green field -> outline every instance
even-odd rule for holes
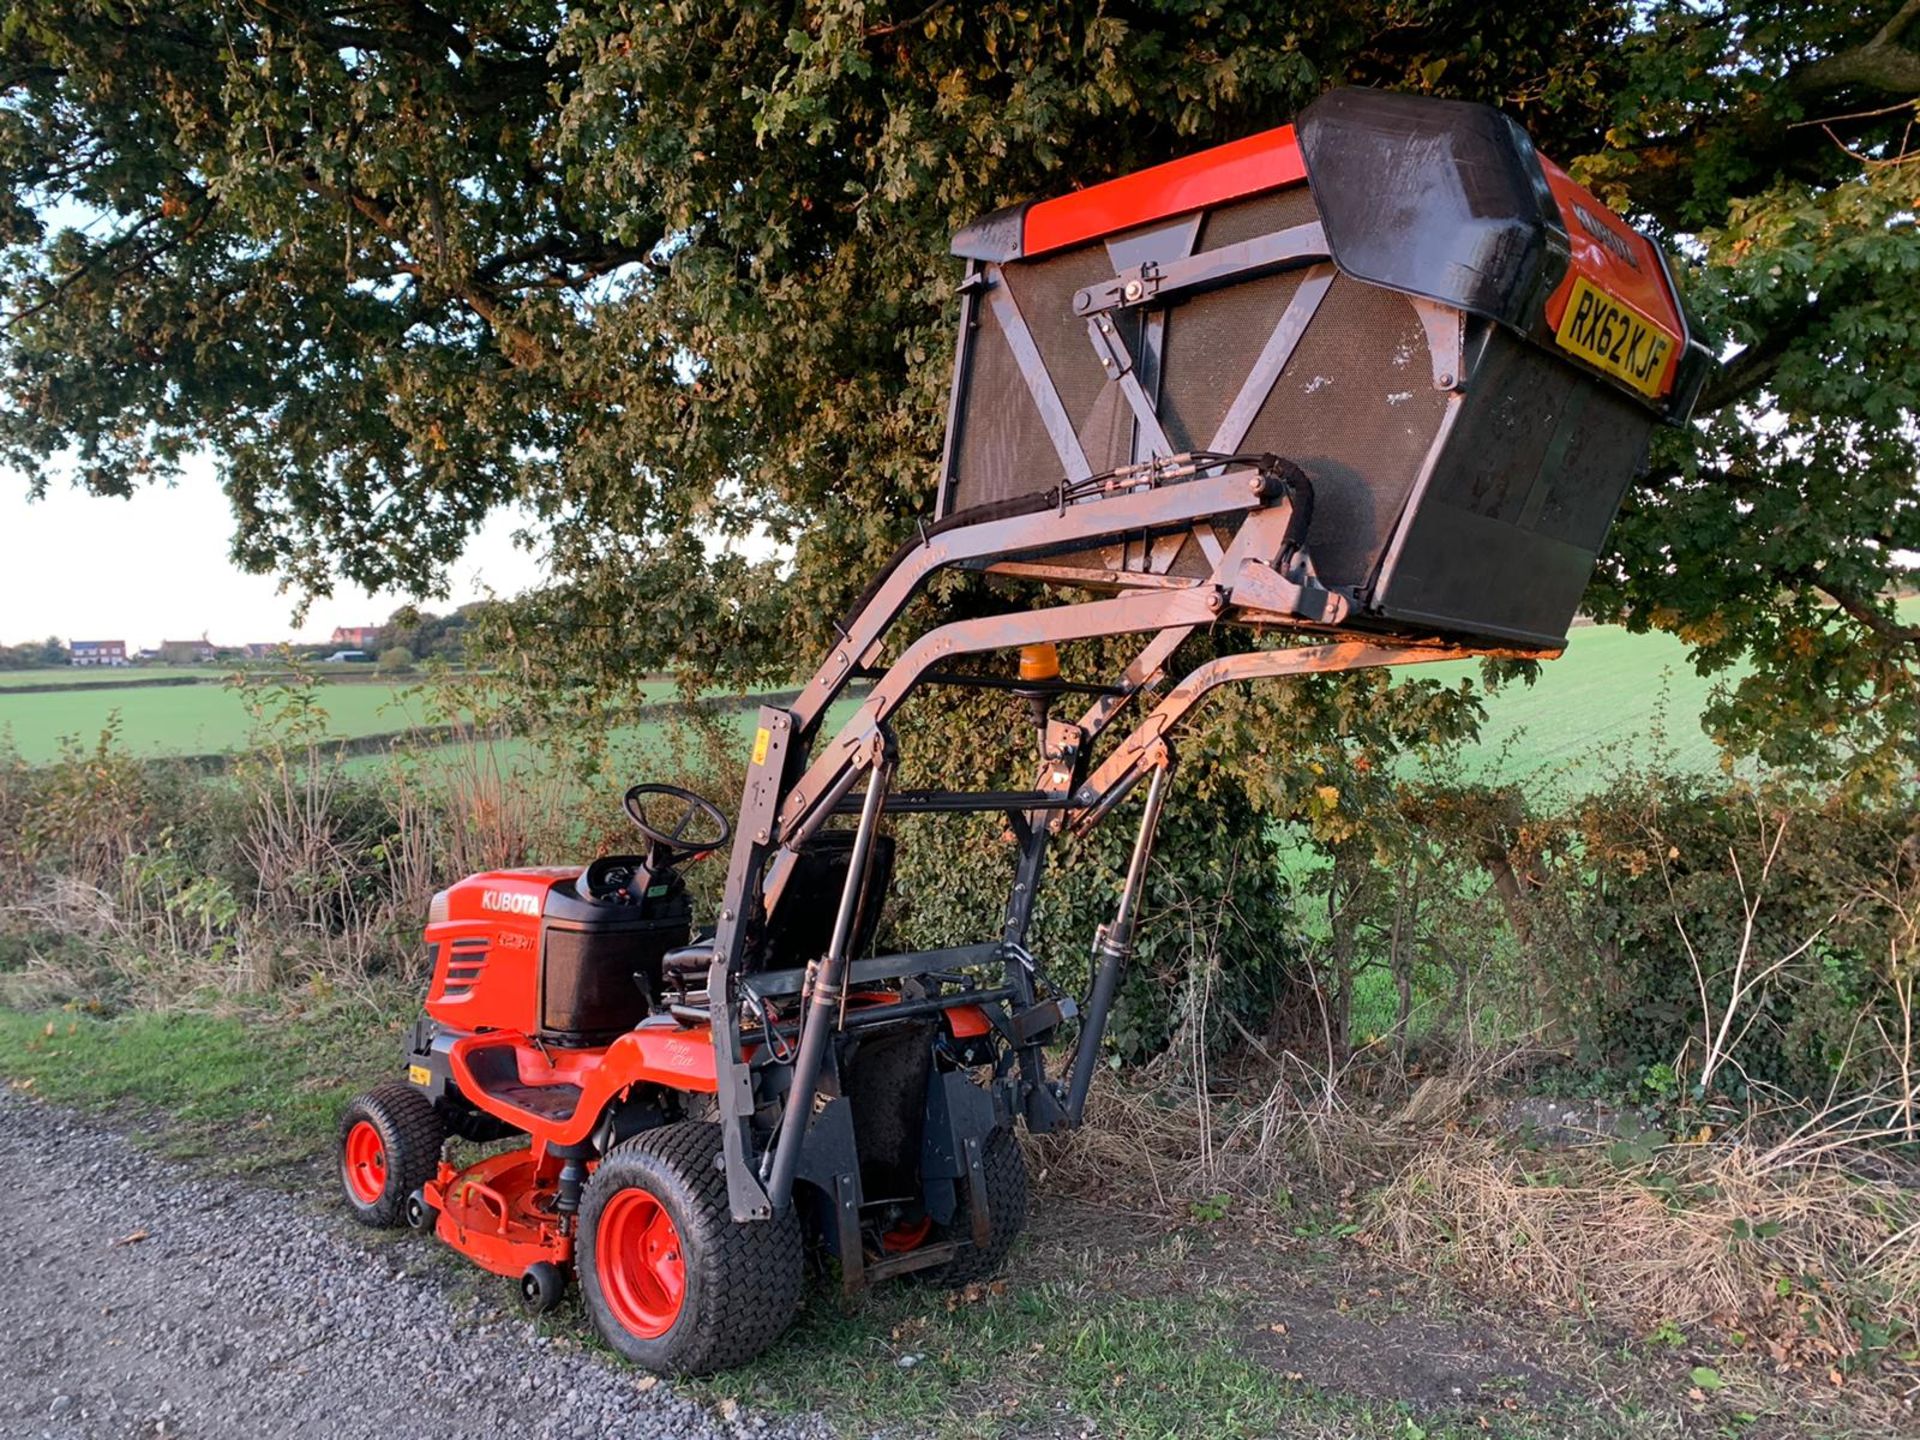
[[[123,686],[133,683],[172,680],[182,678],[217,679],[233,673],[234,666],[183,666],[55,667],[0,671],[0,690],[49,685],[93,685],[117,683]]]
[[[0,694],[0,734],[10,733],[14,748],[31,763],[55,759],[64,736],[89,745],[117,715],[122,743],[129,752],[143,756],[208,754],[245,748],[252,724],[241,695],[217,683],[97,691],[88,689],[34,694]],[[357,683],[323,685],[319,704],[327,712],[330,734],[343,738],[401,730],[422,722],[424,708],[403,684]]]
[[[697,763],[705,759],[696,730],[666,714],[610,730],[606,739],[613,772],[635,780],[674,778],[688,773],[688,758]],[[511,771],[522,765],[536,764],[542,752],[536,741],[519,738],[483,740],[486,763]],[[749,698],[720,713],[721,731],[738,739],[738,755],[745,758],[757,724],[758,705]],[[415,753],[421,774],[430,778],[437,764],[456,773],[469,767],[475,746],[461,742]],[[346,761],[347,773],[369,777],[396,762],[388,753],[359,754]],[[831,706],[823,723],[826,734],[835,733],[856,711],[858,700],[844,697]]]
[[[1534,782],[1559,789],[1583,784],[1628,756],[1643,761],[1660,757],[1679,770],[1707,770],[1717,765],[1719,752],[1698,721],[1718,678],[1697,675],[1681,640],[1663,633],[1633,634],[1615,625],[1575,627],[1563,656],[1542,665],[1534,685],[1511,683],[1488,696],[1480,740],[1463,751],[1464,769],[1476,778]],[[1461,676],[1479,677],[1479,661],[1410,667],[1405,673],[1457,684]]]
[[[138,664],[121,667],[47,667],[0,671],[0,691],[41,686],[105,685],[134,686],[145,684],[176,684],[185,678],[204,683],[222,683],[239,671],[281,673],[289,667],[273,661],[228,661],[205,665]],[[309,661],[300,664],[298,669],[321,678],[339,677],[364,682],[377,682],[377,668],[371,663]]]
[[[122,746],[135,755],[157,757],[235,752],[248,747],[253,723],[242,694],[215,680],[204,683],[18,694],[0,685],[0,733],[27,762],[38,763],[56,758],[65,739],[90,747],[117,716]],[[425,687],[414,680],[376,680],[362,667],[351,682],[321,682],[316,696],[331,738],[345,739],[397,732],[435,721],[435,709]],[[674,684],[659,680],[642,686],[644,703],[673,699]],[[199,672],[183,669],[133,674],[202,674],[225,679],[231,668]],[[71,672],[11,672],[42,678]]]
[[[1681,641],[1662,633],[1634,634],[1614,625],[1574,628],[1565,655],[1543,665],[1533,686],[1514,683],[1488,696],[1481,740],[1462,753],[1467,774],[1563,789],[1583,788],[1621,761],[1657,759],[1679,769],[1706,770],[1718,764],[1718,751],[1699,727],[1700,714],[1719,678],[1696,675]],[[25,759],[37,763],[57,756],[62,736],[90,743],[115,713],[120,717],[123,743],[136,754],[159,756],[233,751],[247,744],[249,724],[240,696],[220,683],[8,695],[7,690],[22,684],[193,675],[225,677],[225,667],[0,673],[0,727]],[[323,683],[319,696],[333,736],[345,738],[400,731],[424,722],[426,708],[412,682],[375,680],[360,668],[352,683]],[[1479,662],[1454,662],[1403,671],[1452,683],[1478,674]],[[660,721],[649,719],[615,732],[619,740],[650,748],[660,732]],[[672,682],[658,681],[643,691],[646,702],[671,700]],[[733,723],[749,735],[754,711],[747,706]],[[378,766],[383,756],[357,758],[356,767]],[[1920,600],[1902,604],[1903,616],[1920,612]]]

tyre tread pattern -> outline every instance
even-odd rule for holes
[[[697,1375],[736,1367],[756,1357],[787,1329],[800,1302],[805,1281],[802,1229],[793,1207],[770,1221],[741,1223],[732,1219],[724,1172],[714,1163],[722,1148],[719,1126],[711,1122],[687,1121],[668,1124],[629,1138],[609,1151],[589,1184],[583,1216],[597,1218],[602,1203],[594,1191],[610,1192],[637,1177],[626,1162],[637,1160],[642,1171],[665,1170],[677,1179],[692,1210],[693,1236],[681,1235],[689,1272],[689,1291],[704,1301],[669,1334],[649,1343],[630,1336],[607,1314],[599,1297],[593,1234],[582,1224],[578,1268],[582,1293],[601,1335],[617,1350],[643,1365],[676,1374]]]
[[[958,1288],[988,1278],[1000,1269],[1015,1241],[1024,1229],[1029,1205],[1029,1173],[1017,1136],[1009,1129],[999,1129],[990,1136],[982,1155],[990,1224],[989,1239],[985,1248],[967,1242],[950,1262],[919,1273],[927,1284],[942,1288]],[[955,1217],[954,1227],[964,1239],[971,1230],[963,1197],[963,1208]]]
[[[404,1081],[395,1080],[379,1083],[355,1099],[342,1114],[339,1129],[339,1148],[343,1154],[346,1135],[360,1119],[370,1120],[382,1134],[387,1154],[387,1180],[384,1192],[373,1205],[363,1206],[348,1193],[349,1209],[358,1222],[375,1228],[390,1228],[404,1223],[407,1196],[434,1176],[447,1132],[443,1117],[420,1091]]]

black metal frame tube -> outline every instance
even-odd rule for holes
[[[787,1205],[812,1109],[812,1103],[830,1031],[839,1018],[852,937],[862,895],[868,885],[873,846],[893,766],[891,749],[881,737],[870,770],[868,786],[829,947],[812,986],[776,1141],[763,1168],[768,1200],[776,1214]]]
[[[1121,975],[1131,952],[1140,896],[1174,762],[1169,752],[1152,775],[1135,843],[1113,921],[1099,928],[1094,946],[1100,961],[1086,1009],[1076,1050],[1066,1108],[1071,1123],[1077,1125],[1081,1122],[1106,1022]]]

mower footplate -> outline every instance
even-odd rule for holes
[[[434,1229],[438,1237],[489,1272],[520,1278],[541,1261],[567,1268],[572,1261],[573,1241],[569,1220],[552,1209],[557,1187],[552,1179],[543,1180],[529,1146],[492,1156],[462,1171],[443,1163],[437,1176],[424,1187],[425,1201],[440,1213]]]
[[[563,1122],[571,1118],[579,1102],[581,1091],[577,1085],[561,1083],[542,1085],[502,1085],[488,1093],[501,1102],[514,1108],[552,1121]]]

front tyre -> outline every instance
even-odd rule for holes
[[[423,1094],[404,1082],[394,1081],[375,1086],[353,1101],[342,1114],[339,1131],[339,1175],[353,1218],[367,1226],[388,1228],[405,1221],[408,1198],[434,1176],[446,1134],[442,1118]]]
[[[736,1223],[729,1210],[718,1125],[683,1121],[634,1136],[608,1151],[585,1187],[577,1230],[576,1276],[586,1308],[602,1338],[622,1355],[656,1374],[697,1375],[741,1365],[759,1354],[787,1328],[798,1305],[804,1282],[802,1232],[792,1207],[769,1222]]]
[[[913,1273],[924,1283],[938,1287],[957,1289],[992,1276],[1000,1269],[1025,1224],[1029,1201],[1029,1177],[1024,1155],[1016,1136],[1009,1128],[993,1132],[982,1152],[984,1188],[989,1214],[989,1238],[985,1248],[970,1243],[970,1205],[965,1193],[949,1230],[966,1242],[953,1259],[940,1266]]]

